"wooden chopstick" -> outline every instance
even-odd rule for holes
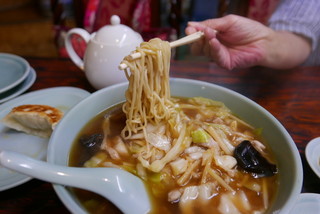
[[[203,32],[199,31],[197,32],[184,37],[172,42],[170,42],[170,47],[173,48],[187,44],[189,44],[198,40],[202,38],[204,34]],[[136,52],[129,55],[130,58],[128,59],[132,60],[140,58],[141,56],[139,52]],[[121,70],[125,70],[123,69],[127,68],[127,65],[123,63],[122,62],[119,66],[120,71]]]
[[[198,40],[201,39],[204,34],[202,31],[198,31],[198,32],[191,34],[187,36],[181,38],[175,41],[171,42],[170,43],[170,47],[173,48],[187,44],[189,44]]]

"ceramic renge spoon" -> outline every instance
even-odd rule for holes
[[[140,214],[148,213],[150,210],[150,201],[144,185],[140,178],[124,170],[113,168],[84,168],[61,166],[34,159],[22,154],[10,151],[0,151],[0,165],[12,170],[22,173],[35,178],[57,184],[60,184],[87,190],[100,194],[109,200],[120,209],[123,213]]]

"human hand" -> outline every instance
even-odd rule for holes
[[[230,15],[220,18],[212,19],[201,22],[189,22],[185,31],[187,35],[191,34],[197,31],[204,31],[204,39],[197,42],[191,45],[191,50],[193,54],[199,55],[203,54],[210,57],[220,66],[224,68],[231,69],[238,67],[248,67],[261,64],[265,57],[266,53],[266,45],[273,31],[273,30],[258,22],[242,17],[234,15]]]

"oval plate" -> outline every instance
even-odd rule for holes
[[[0,120],[6,116],[11,110],[14,107],[25,104],[42,104],[51,106],[59,109],[66,114],[72,107],[86,97],[90,95],[90,93],[82,89],[71,87],[55,87],[57,88],[52,88],[40,90],[28,93],[11,100],[1,105],[0,106]],[[0,123],[0,150],[8,150],[22,153],[29,156],[37,159],[44,160],[47,153],[47,147],[49,139],[46,139],[30,135],[7,128],[4,124]],[[0,191],[8,189],[29,181],[31,177],[9,170],[0,166]]]

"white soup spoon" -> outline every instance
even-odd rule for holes
[[[150,210],[150,201],[145,187],[141,179],[134,175],[124,170],[113,168],[90,168],[70,167],[57,165],[34,159],[22,154],[10,151],[0,151],[0,165],[12,170],[16,171],[29,176],[35,178],[49,182],[83,189],[98,193],[110,201],[124,213],[141,214],[148,213]]]

